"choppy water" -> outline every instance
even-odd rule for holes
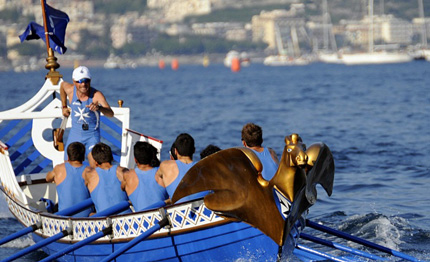
[[[202,148],[211,143],[224,148],[240,146],[240,130],[246,122],[254,122],[263,127],[264,146],[273,147],[280,157],[284,146],[283,138],[292,133],[299,133],[306,144],[322,141],[330,147],[335,159],[336,170],[333,194],[329,199],[320,186],[317,204],[310,209],[310,219],[418,257],[424,260],[430,260],[430,196],[428,192],[430,181],[430,62],[413,62],[408,64],[351,67],[340,65],[315,64],[303,67],[268,67],[254,64],[238,73],[231,73],[229,69],[219,65],[212,65],[207,68],[200,66],[180,66],[178,71],[146,67],[130,70],[110,70],[91,68],[93,79],[92,84],[103,91],[112,106],[118,98],[124,100],[124,106],[132,108],[131,128],[164,141],[163,160],[168,158],[167,150],[180,132],[189,132],[196,140],[196,160]],[[44,81],[45,71],[18,74],[1,72],[2,94],[0,101],[0,111],[20,105],[34,94]],[[0,238],[21,228],[8,212],[5,203],[0,201]],[[23,238],[0,248],[0,258],[30,244],[32,240]],[[71,69],[60,69],[66,81],[71,81]],[[37,260],[37,253],[31,257],[26,257],[27,261]]]

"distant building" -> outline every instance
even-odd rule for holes
[[[407,45],[411,44],[413,35],[411,23],[405,20],[396,18],[392,15],[373,16],[373,41],[376,43],[390,44]],[[345,32],[345,39],[349,42],[355,45],[368,46],[369,40],[369,29],[372,24],[372,20],[367,16],[360,21],[342,20],[339,22],[344,26]]]
[[[211,11],[211,5],[210,0],[147,0],[147,4],[148,8],[160,9],[163,13],[166,22],[177,22],[183,20],[186,16],[191,15],[200,15],[209,14]]]
[[[424,37],[428,38],[430,35],[430,18],[414,18],[412,21],[413,34],[415,35],[419,35],[419,42],[422,43],[423,41],[422,37]],[[422,31],[425,30],[424,32]]]
[[[214,36],[227,39],[227,40],[238,41],[245,41],[250,40],[251,30],[245,28],[245,23],[234,22],[230,23],[226,22],[213,22],[211,23],[196,23],[192,24],[192,33],[198,35],[207,35]]]
[[[140,18],[138,12],[130,12],[125,15],[118,17],[115,21],[110,30],[111,34],[112,46],[117,49],[122,47],[128,43],[137,43],[148,44],[158,37],[158,32],[152,29],[151,21],[142,16]]]

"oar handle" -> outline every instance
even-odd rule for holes
[[[93,204],[93,202],[91,198],[89,198],[81,202],[63,210],[55,213],[55,215],[64,216],[69,216],[74,214],[84,209],[91,207]]]
[[[128,209],[130,205],[130,203],[129,202],[124,200],[115,205],[104,210],[98,212],[92,216],[90,217],[102,217],[107,216],[121,212]]]

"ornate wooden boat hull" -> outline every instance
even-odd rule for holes
[[[170,218],[172,228],[164,228],[120,256],[116,261],[130,261],[134,260],[145,261],[205,261],[209,260],[224,261],[230,261],[238,259],[249,259],[257,261],[275,261],[280,247],[267,236],[257,229],[245,223],[239,222],[230,222],[218,216],[204,205],[202,200],[191,202],[175,205],[164,209]],[[26,227],[34,224],[41,223],[42,227],[31,235],[36,243],[54,235],[68,228],[72,228],[73,235],[65,237],[58,241],[41,248],[49,255],[56,253],[77,242],[81,241],[112,224],[112,234],[104,237],[92,243],[61,257],[58,261],[99,261],[126,244],[132,239],[150,228],[162,218],[159,210],[155,209],[147,211],[101,218],[75,218],[56,216],[49,213],[31,210],[24,207],[4,191],[9,207],[13,215]]]

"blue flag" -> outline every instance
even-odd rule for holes
[[[49,44],[52,49],[60,54],[64,54],[67,49],[64,45],[65,35],[66,28],[69,21],[69,18],[67,14],[59,10],[54,9],[45,3],[45,9],[49,39]],[[46,41],[44,27],[34,22],[30,22],[26,29],[24,33],[19,36],[22,43],[25,40],[39,39],[40,38],[44,41]]]

